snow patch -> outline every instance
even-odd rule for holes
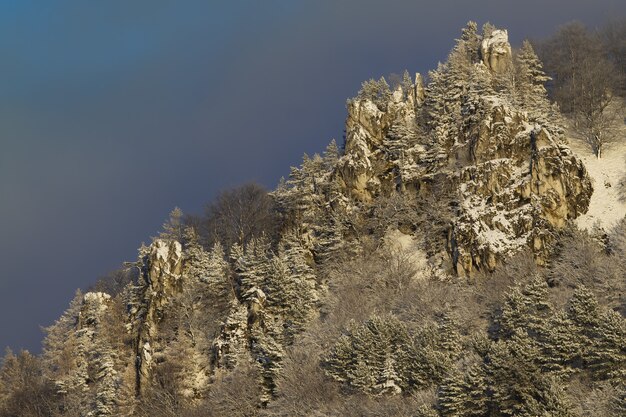
[[[590,146],[580,139],[569,139],[571,148],[583,162],[592,180],[594,189],[591,199],[588,212],[575,220],[579,228],[591,231],[596,225],[606,230],[611,228],[626,215],[626,199],[620,198],[620,188],[624,186],[621,182],[626,181],[626,134],[622,139],[615,143],[604,152],[602,158],[598,159],[591,150]]]
[[[419,242],[409,235],[403,233],[396,229],[394,229],[387,232],[384,239],[385,245],[394,253],[406,258],[414,267],[416,271],[416,277],[421,277],[429,268],[427,256],[425,252],[421,248]]]

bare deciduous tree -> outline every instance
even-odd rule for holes
[[[220,241],[227,250],[235,243],[245,244],[253,237],[259,237],[264,234],[271,238],[276,234],[277,226],[277,218],[273,200],[268,194],[265,188],[255,183],[250,183],[233,189],[222,192],[215,201],[206,207],[206,217],[205,224],[208,243]]]
[[[609,55],[598,34],[589,32],[583,24],[574,22],[560,28],[556,34],[540,44],[538,48],[546,70],[553,80],[549,86],[549,90],[564,112],[572,118],[576,129],[590,145],[596,156],[600,157],[605,145],[616,138],[613,127],[621,113],[614,98],[619,89],[619,73]]]

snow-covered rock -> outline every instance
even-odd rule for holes
[[[353,99],[348,102],[348,115],[346,123],[346,133],[345,154],[339,163],[338,174],[351,196],[361,201],[370,201],[375,195],[385,194],[395,186],[394,162],[387,155],[389,150],[385,143],[392,127],[414,122],[416,115],[416,110],[424,101],[424,90],[420,74],[416,74],[415,83],[404,92],[399,86],[391,96],[391,99],[384,109],[380,108],[370,100]]]
[[[492,32],[489,37],[482,40],[481,47],[481,54],[483,62],[491,71],[498,73],[502,73],[510,66],[512,57],[511,47],[508,41],[508,34],[507,30],[501,30],[497,29]]]
[[[478,129],[468,129],[479,133],[474,137],[468,137],[464,147],[472,163],[459,171],[458,182],[461,202],[458,218],[454,221],[450,233],[450,248],[456,271],[462,274],[470,274],[472,269],[484,267],[492,271],[499,260],[526,246],[533,248],[539,262],[543,260],[551,243],[551,231],[563,227],[569,219],[574,219],[587,211],[593,188],[585,167],[566,145],[557,141],[542,127],[530,125],[523,114],[489,97],[482,102],[486,110]]]
[[[174,296],[182,292],[183,280],[183,260],[182,247],[179,242],[156,239],[150,246],[144,250],[145,254],[142,259],[141,274],[138,285],[134,291],[131,309],[131,330],[136,337],[137,373],[136,389],[140,392],[144,385],[143,382],[151,377],[154,358],[162,347],[156,342],[159,331],[159,325],[165,308]]]
[[[366,203],[380,196],[407,190],[419,197],[432,192],[429,185],[435,177],[443,178],[459,199],[457,213],[450,226],[447,249],[456,272],[464,276],[476,269],[493,270],[500,260],[525,247],[532,248],[540,263],[545,259],[552,243],[553,232],[587,211],[593,188],[585,167],[560,138],[554,138],[549,132],[559,130],[550,125],[542,126],[529,121],[527,113],[516,108],[505,98],[494,94],[481,97],[463,110],[459,131],[454,134],[454,144],[448,145],[435,142],[411,129],[411,123],[418,123],[414,85],[409,94],[394,93],[386,106],[377,106],[372,101],[355,99],[348,103],[345,152],[336,169],[348,196]],[[511,57],[506,31],[495,31],[483,43],[483,56],[495,72]]]

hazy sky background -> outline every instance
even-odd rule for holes
[[[577,19],[594,28],[610,18],[626,16],[625,0],[574,0],[372,1],[368,0],[160,1],[156,0],[56,1],[1,0],[0,9],[0,348],[40,350],[40,325],[48,325],[64,311],[77,287],[86,288],[103,274],[136,257],[136,248],[156,233],[174,205],[186,212],[198,212],[219,190],[253,180],[271,188],[305,153],[321,152],[332,138],[342,139],[346,98],[354,95],[364,79],[407,70],[425,72],[444,59],[468,19],[508,28],[512,43],[518,46],[523,38],[548,36],[559,25]]]

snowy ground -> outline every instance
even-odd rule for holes
[[[414,266],[416,273],[416,278],[421,277],[429,269],[428,262],[425,252],[421,249],[420,244],[414,237],[407,235],[396,229],[387,232],[384,239],[386,244],[389,249],[403,257]]]
[[[588,144],[573,134],[570,135],[569,144],[572,149],[583,161],[589,173],[593,180],[594,192],[592,196],[588,213],[577,218],[576,222],[580,228],[591,230],[596,224],[606,230],[610,228],[626,215],[626,199],[624,193],[626,189],[626,124],[621,128],[621,134],[617,141],[607,146],[601,159],[596,158]],[[620,199],[620,188],[622,192]]]

